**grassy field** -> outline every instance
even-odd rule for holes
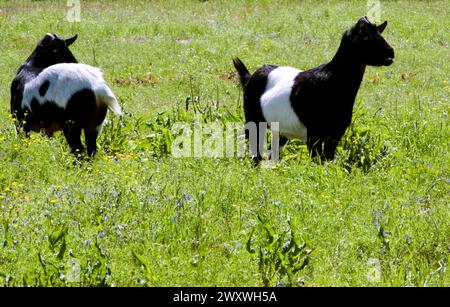
[[[122,1],[81,1],[81,22],[68,23],[66,1],[0,1],[0,235],[0,285],[109,286],[405,286],[450,286],[450,256],[449,83],[450,63],[449,40],[450,18],[448,1],[381,1],[382,19],[389,22],[384,36],[397,53],[393,66],[380,68],[368,67],[357,99],[353,123],[339,147],[336,160],[323,166],[309,160],[303,143],[295,142],[287,146],[277,167],[254,167],[248,158],[174,158],[170,153],[172,123],[176,121],[192,122],[196,115],[204,123],[243,123],[242,96],[230,59],[238,55],[252,71],[264,63],[295,66],[301,69],[311,68],[331,59],[338,46],[342,33],[366,13],[366,1]],[[54,32],[66,37],[79,33],[79,39],[71,49],[80,62],[100,66],[125,112],[122,118],[110,115],[98,143],[100,148],[94,160],[77,163],[61,134],[50,139],[34,132],[29,140],[15,134],[9,111],[9,86],[19,65],[26,59],[45,32]]]

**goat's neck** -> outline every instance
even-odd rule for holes
[[[51,64],[40,61],[36,61],[35,58],[32,58],[26,61],[26,62],[29,66],[34,68],[37,69],[43,69],[51,65]]]
[[[43,69],[47,67],[53,65],[47,60],[43,59],[43,58],[36,55],[36,51],[34,51],[27,59],[25,63],[30,67],[32,67],[38,69]]]
[[[349,89],[354,91],[355,97],[362,81],[366,66],[366,64],[362,63],[357,57],[348,52],[341,45],[337,52],[333,58],[328,64],[327,66],[329,70],[335,78],[342,86],[349,87]]]

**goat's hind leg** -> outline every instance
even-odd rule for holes
[[[106,116],[107,110],[106,106],[102,105],[98,107],[98,108],[96,113],[92,119],[88,123],[84,128],[85,138],[87,149],[87,153],[89,157],[93,157],[95,155],[97,148],[97,143],[96,145],[97,138],[101,130],[103,123]]]
[[[313,159],[320,158],[321,163],[323,163],[325,159],[325,157],[323,151],[323,139],[320,137],[313,135],[308,135],[307,143],[307,147],[310,154],[312,160]]]
[[[324,158],[328,161],[332,161],[334,158],[336,149],[340,139],[340,137],[327,137],[324,142]]]
[[[77,154],[78,154],[84,151],[84,146],[82,145],[81,138],[81,133],[82,127],[78,124],[75,122],[66,122],[63,127],[63,132],[66,139],[70,147],[71,147],[72,153]]]
[[[84,129],[86,145],[87,147],[87,153],[89,157],[93,157],[95,155],[97,148],[96,141],[98,136],[101,129],[101,125],[97,127],[95,127],[89,126]]]
[[[247,141],[248,139],[250,150],[250,156],[255,166],[259,164],[262,159],[262,153],[260,149],[262,146],[260,143],[261,139],[262,141],[261,134],[263,133],[259,128],[259,122],[255,121],[247,121],[246,125],[245,126],[245,134]]]

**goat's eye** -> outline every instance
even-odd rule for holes
[[[370,30],[365,28],[361,28],[359,31],[358,35],[360,40],[367,41],[371,36]]]
[[[370,34],[366,31],[361,31],[360,36],[360,38],[364,41],[365,41],[369,40],[370,36]]]

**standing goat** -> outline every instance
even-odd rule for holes
[[[303,71],[290,67],[283,66],[265,65],[260,68],[252,75],[241,61],[237,57],[233,61],[235,67],[239,74],[244,93],[244,108],[246,123],[255,122],[258,129],[260,122],[278,122],[280,136],[279,145],[284,146],[290,138],[298,138],[306,141],[308,149],[312,158],[319,156],[322,161],[333,159],[337,145],[351,122],[353,105],[365,71],[366,65],[377,66],[388,66],[393,63],[394,51],[381,35],[387,25],[387,21],[378,26],[370,22],[367,17],[361,17],[355,25],[344,33],[338,51],[330,62],[308,70]],[[251,153],[257,163],[262,159],[260,150]],[[260,132],[258,130],[256,139],[249,139],[259,145]],[[252,148],[260,148],[253,144]]]
[[[84,130],[88,156],[93,156],[96,151],[96,141],[103,124],[108,108],[117,114],[121,114],[121,110],[114,95],[103,79],[103,75],[99,69],[85,64],[78,64],[68,48],[68,44],[59,44],[60,49],[48,49],[48,47],[55,48],[52,44],[42,44],[49,40],[62,42],[56,35],[47,34],[27,61],[19,70],[18,75],[13,82],[11,93],[11,113],[17,117],[19,125],[23,127],[28,137],[31,130],[36,131],[44,130],[49,137],[56,131],[62,130],[69,145],[74,153],[84,151],[81,141],[81,132]],[[45,64],[50,64],[45,68],[41,68]],[[41,65],[36,67],[36,62]]]

